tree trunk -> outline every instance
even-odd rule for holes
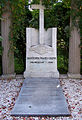
[[[80,46],[79,48],[80,42],[80,36],[79,29],[74,25],[73,27],[73,22],[74,22],[72,18],[74,16],[71,16],[70,19],[70,23],[71,33],[69,41],[69,63],[68,76],[74,78],[80,78]],[[76,4],[75,5],[74,0],[71,0],[71,9],[76,10],[78,13],[77,9]],[[76,23],[77,25],[78,23],[78,18],[75,19]]]
[[[3,49],[2,62],[2,69],[3,75],[12,74],[14,74],[14,53],[10,48],[9,33],[10,31],[11,19],[9,18],[11,13],[8,11],[6,12],[4,12],[2,16],[3,20],[1,22],[1,33],[3,38],[2,45]]]

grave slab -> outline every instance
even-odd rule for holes
[[[64,97],[62,89],[60,85],[59,79],[51,78],[26,78],[24,81],[24,82],[19,95],[15,105],[12,111],[11,110],[11,115],[14,116],[69,116],[70,114],[70,112],[69,112],[67,103],[65,97]]]

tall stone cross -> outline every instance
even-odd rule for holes
[[[39,13],[39,44],[43,45],[44,43],[44,11],[45,7],[41,5],[43,4],[42,3],[41,0],[39,5],[32,5],[31,8],[34,9],[39,9],[40,10]]]

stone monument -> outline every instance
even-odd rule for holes
[[[32,5],[31,8],[34,9],[39,9],[39,30],[38,30],[34,28],[26,28],[26,71],[25,69],[24,76],[25,78],[30,77],[50,77],[59,78],[59,73],[57,69],[57,28],[50,28],[46,31],[44,28],[44,11],[45,7],[44,7],[41,2],[39,5]]]
[[[26,46],[26,70],[24,73],[24,77],[27,79],[25,79],[19,95],[19,96],[13,109],[11,112],[11,115],[14,116],[54,116],[70,116],[70,112],[69,112],[67,104],[61,88],[59,79],[54,79],[59,77],[59,73],[57,69],[57,49],[56,45],[57,35],[57,28],[50,28],[46,31],[45,32],[44,25],[44,9],[45,9],[41,4],[39,5],[34,5],[33,4],[32,9],[40,9],[40,14],[39,19],[40,17],[39,24],[39,31],[33,28],[27,28],[26,30],[27,34],[26,35],[27,39]],[[44,78],[45,77],[47,78]],[[51,78],[52,77],[54,78]]]

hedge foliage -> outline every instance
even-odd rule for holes
[[[45,27],[46,31],[49,27],[57,27],[58,29],[58,64],[58,68],[61,74],[62,73],[66,73],[68,69],[68,50],[69,46],[70,28],[69,26],[70,22],[70,15],[73,16],[72,18],[74,22],[73,23],[75,26],[75,20],[78,16],[79,20],[79,23],[77,27],[80,28],[81,39],[82,41],[82,1],[80,0],[75,0],[73,1],[75,2],[77,7],[74,8],[76,9],[71,9],[70,11],[71,5],[71,3],[73,0],[61,0],[64,2],[57,2],[57,0],[42,0],[42,4],[44,4],[45,5],[47,9],[45,11]],[[15,69],[17,73],[20,73],[24,71],[25,67],[25,61],[26,55],[25,57],[26,49],[26,27],[33,27],[38,29],[39,19],[38,20],[39,16],[39,11],[37,10],[29,11],[28,8],[28,0],[0,0],[0,19],[2,14],[2,13],[8,10],[12,13],[10,17],[11,17],[12,22],[10,35],[9,36],[9,40],[13,41],[13,46],[11,45],[12,50],[14,50],[15,54],[15,65],[16,69]],[[39,0],[33,0],[32,4],[33,3],[39,4]],[[77,11],[78,9],[78,13]],[[1,50],[1,46],[0,48]]]

